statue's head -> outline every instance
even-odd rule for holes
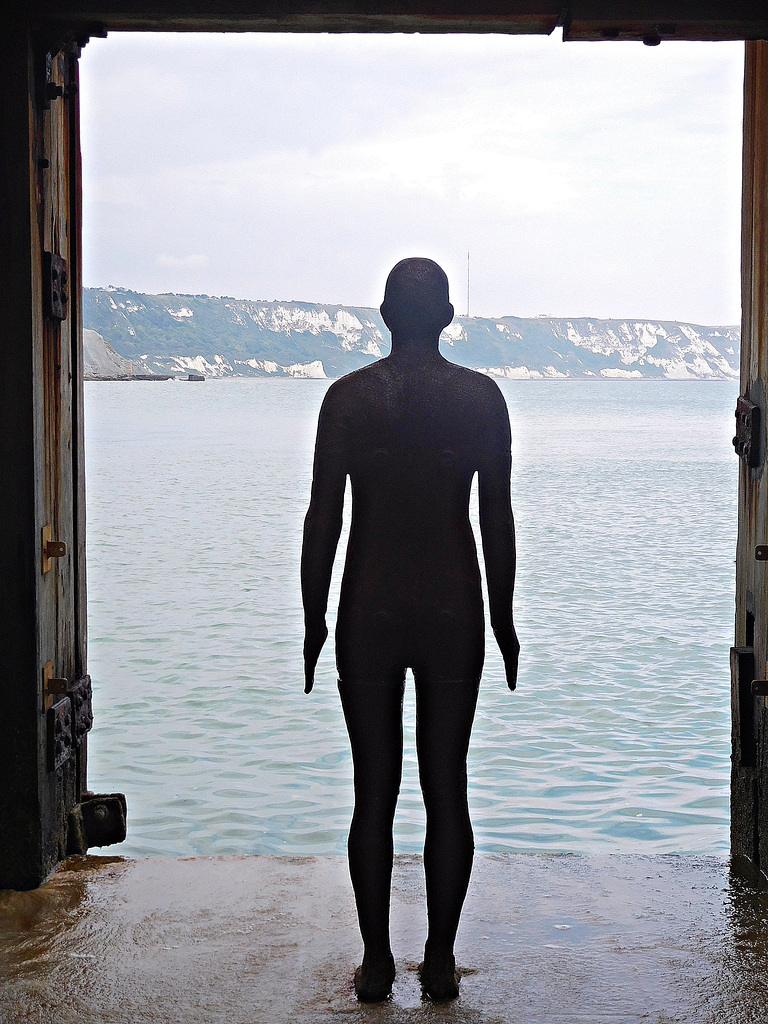
[[[408,258],[397,263],[390,273],[386,283],[384,300],[380,309],[384,322],[393,334],[415,337],[438,337],[440,333],[453,319],[454,309],[449,300],[448,280],[442,268],[432,260],[424,258]]]

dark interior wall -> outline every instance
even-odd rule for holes
[[[0,339],[3,372],[0,376],[0,479],[3,483],[0,519],[0,699],[5,710],[3,740],[0,744],[0,884],[24,887],[40,882],[41,814],[38,766],[38,664],[37,595],[38,551],[35,532],[38,519],[36,476],[40,462],[36,442],[39,401],[36,359],[38,351],[40,298],[31,272],[34,246],[30,130],[29,115],[31,82],[28,74],[31,58],[28,33],[19,28],[0,35],[0,52],[6,80],[0,92],[0,133],[2,137],[0,177],[0,309],[2,313]]]

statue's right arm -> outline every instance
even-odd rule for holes
[[[315,452],[310,505],[305,519],[301,560],[301,582],[305,629],[304,656],[305,693],[311,692],[318,658],[328,634],[325,618],[333,563],[341,530],[345,483],[347,470],[346,445],[338,403],[333,385],[327,393],[320,412]]]

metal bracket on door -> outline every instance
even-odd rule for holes
[[[736,423],[736,433],[732,441],[737,455],[750,467],[757,467],[760,463],[760,410],[758,406],[744,397],[739,397],[735,411]]]
[[[48,524],[42,528],[41,551],[41,570],[44,575],[52,569],[52,559],[64,557],[67,552],[66,543],[61,541],[52,540],[52,526]]]
[[[80,803],[74,806],[68,815],[67,845],[68,854],[83,854],[91,847],[98,847],[123,842],[126,837],[127,810],[125,796],[119,793],[111,794],[85,793]]]
[[[43,668],[43,684],[44,706],[46,711],[52,706],[54,697],[67,695],[68,680],[64,678],[59,678],[53,677],[53,661],[48,661]]]
[[[93,724],[91,678],[87,675],[78,680],[71,682],[64,678],[53,677],[53,661],[48,661],[43,669],[43,683],[44,703],[47,719],[48,741],[48,758],[49,770],[53,771],[61,766],[69,757],[75,745],[80,743],[91,729]]]

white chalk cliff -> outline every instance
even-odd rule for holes
[[[240,376],[321,378],[338,376],[387,354],[390,339],[377,309],[316,303],[244,300],[202,295],[146,295],[115,287],[84,291],[84,323],[100,333],[115,357],[132,361],[134,373],[184,374],[191,372],[210,377]],[[441,348],[448,359],[501,378],[514,379],[566,378],[739,379],[739,326],[706,326],[668,321],[506,316],[497,318],[457,317],[442,335]]]

